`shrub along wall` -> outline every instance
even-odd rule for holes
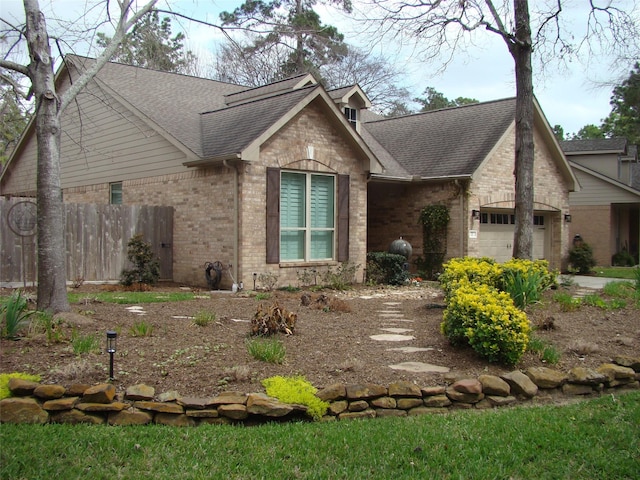
[[[107,383],[93,386],[83,385],[48,385],[12,378],[9,382],[9,388],[13,396],[0,401],[0,422],[15,423],[84,423],[118,425],[164,424],[178,426],[232,423],[252,424],[268,421],[286,421],[305,417],[306,406],[286,404],[260,393],[225,392],[213,397],[183,397],[172,391],[155,396],[154,388],[146,385],[131,386],[118,395],[114,386]],[[477,378],[452,379],[447,386],[420,387],[410,382],[402,381],[386,386],[372,384],[354,385],[334,384],[316,393],[319,398],[330,403],[323,421],[443,413],[455,408],[472,409],[486,409],[532,401],[551,401],[556,394],[568,397],[597,395],[625,389],[640,389],[640,358],[618,357],[611,363],[602,365],[596,369],[577,367],[566,373],[546,367],[532,367],[525,371],[514,371],[501,376],[483,375]]]

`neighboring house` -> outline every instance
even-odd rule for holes
[[[63,114],[61,180],[65,202],[166,205],[174,207],[173,281],[197,285],[204,283],[204,262],[217,260],[232,265],[226,287],[232,280],[249,284],[254,274],[278,275],[280,285],[296,284],[303,270],[320,272],[346,261],[358,266],[357,279],[361,281],[368,251],[387,249],[392,240],[402,236],[412,243],[415,257],[421,254],[422,235],[417,216],[422,208],[433,203],[447,204],[452,218],[448,231],[448,256],[489,255],[503,261],[511,257],[513,233],[514,181],[513,175],[515,99],[510,99],[385,120],[368,113],[370,102],[358,85],[327,91],[310,75],[301,75],[255,89],[210,80],[108,63]],[[536,102],[535,256],[560,269],[567,255],[569,238],[563,218],[568,212],[568,198],[577,183],[539,107]],[[0,181],[1,195],[35,195],[36,148],[33,125],[29,126]],[[58,75],[59,89],[65,89],[91,59],[70,56]]]
[[[572,220],[570,228],[571,236],[580,235],[593,249],[595,259],[598,265],[611,265],[613,255],[625,251],[633,255],[637,264],[640,233],[640,167],[636,145],[629,145],[626,139],[620,138],[603,139],[574,140],[561,142],[561,146],[581,186],[580,191],[571,193],[570,198]]]

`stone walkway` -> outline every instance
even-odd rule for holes
[[[370,338],[377,341],[385,342],[389,345],[393,344],[408,343],[417,338],[411,334],[413,330],[414,319],[406,319],[400,308],[401,302],[385,302],[385,309],[376,312],[381,325],[380,329],[383,333],[371,335]],[[447,373],[450,369],[447,367],[412,361],[408,361],[388,366],[393,369],[417,373]],[[403,345],[393,347],[389,346],[386,350],[400,352],[406,354],[429,351],[434,349],[407,345]]]

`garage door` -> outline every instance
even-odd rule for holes
[[[479,234],[479,239],[480,255],[493,258],[498,262],[504,262],[512,259],[515,222],[514,214],[510,213],[488,212],[482,212]],[[533,255],[534,259],[541,259],[545,258],[548,231],[546,226],[549,222],[545,216],[536,214],[534,217],[533,240]]]

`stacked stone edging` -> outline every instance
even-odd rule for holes
[[[0,401],[0,423],[45,423],[131,425],[141,425],[153,423],[177,426],[194,426],[202,424],[250,424],[275,420],[284,421],[305,418],[306,406],[283,403],[262,393],[223,392],[213,397],[180,396],[177,392],[166,392],[155,396],[155,388],[142,384],[129,387],[124,393],[118,394],[114,386],[107,383],[92,386],[75,384],[66,388],[60,385],[49,385],[13,378],[8,383],[13,396]],[[316,395],[330,404],[323,421],[444,413],[454,409],[489,409],[532,400],[541,402],[550,401],[560,395],[567,397],[594,395],[625,389],[640,389],[640,357],[616,357],[612,363],[604,364],[596,369],[577,367],[566,373],[546,367],[532,367],[524,371],[513,371],[500,376],[482,375],[477,378],[460,378],[445,386],[420,387],[413,383],[405,381],[396,382],[387,387],[374,384],[347,385],[335,384],[322,389]]]

